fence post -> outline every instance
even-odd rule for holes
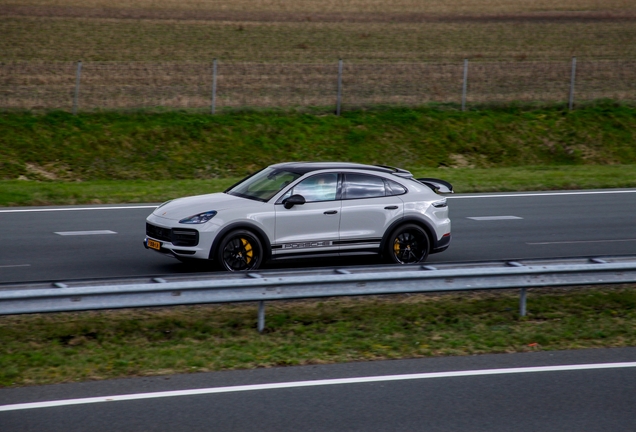
[[[259,301],[258,308],[258,323],[257,325],[259,334],[260,333],[262,333],[264,329],[265,325],[265,310],[264,301]]]
[[[77,116],[78,106],[79,90],[80,86],[80,82],[82,65],[82,61],[78,61],[77,65],[76,74],[76,79],[74,95],[73,102],[72,114]]]
[[[575,81],[576,73],[576,57],[572,57],[571,76],[570,88],[569,99],[569,110],[573,110],[574,98]]]
[[[338,67],[338,71],[337,92],[337,100],[336,115],[340,117],[341,109],[342,85],[342,78],[343,60],[339,58]]]
[[[467,87],[468,67],[468,59],[464,59],[463,79],[462,90],[462,95],[461,110],[465,112],[466,106]]]
[[[217,76],[217,58],[213,59],[213,72],[212,91],[211,112],[212,115],[216,114],[215,113],[216,96]]]

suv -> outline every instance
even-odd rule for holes
[[[176,199],[163,203],[147,218],[144,247],[183,261],[212,260],[228,271],[254,270],[269,260],[362,254],[380,254],[391,262],[403,264],[423,262],[430,253],[440,252],[448,248],[451,239],[447,200],[437,193],[452,193],[452,185],[437,179],[416,179],[406,170],[391,167],[344,163],[291,162],[272,165],[247,177],[224,192]]]

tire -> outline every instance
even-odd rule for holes
[[[386,246],[386,255],[391,262],[401,264],[408,264],[424,262],[427,258],[430,250],[430,242],[427,234],[420,226],[413,224],[405,224],[394,230],[389,237]]]
[[[263,249],[262,244],[258,237],[250,231],[246,230],[236,230],[227,234],[220,243],[217,253],[218,263],[222,269],[229,271],[244,271],[255,270],[262,264],[263,258]]]

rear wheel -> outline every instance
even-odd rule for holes
[[[256,269],[260,266],[263,260],[263,250],[262,245],[258,237],[248,230],[237,230],[231,232],[223,238],[219,246],[217,255],[220,266],[227,271],[244,271]]]
[[[413,224],[407,224],[399,227],[393,231],[388,240],[386,253],[392,263],[406,264],[417,263],[425,261],[429,253],[430,248],[430,244],[428,236],[422,228]]]

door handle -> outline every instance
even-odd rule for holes
[[[324,214],[327,215],[337,214],[337,211],[336,210],[332,210],[330,211],[325,211]]]
[[[398,209],[398,206],[388,206],[383,209],[389,210],[393,210]]]

